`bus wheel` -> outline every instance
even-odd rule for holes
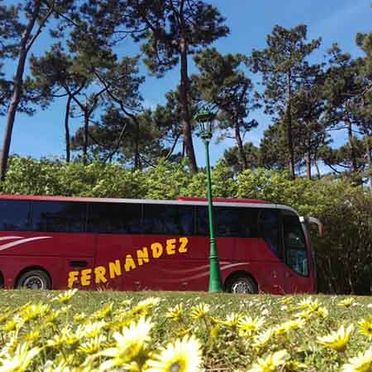
[[[227,281],[226,286],[227,291],[231,293],[242,294],[254,294],[258,293],[257,285],[256,284],[253,280],[253,279],[248,276],[244,275],[240,275],[238,276],[232,277]]]
[[[19,277],[17,284],[17,288],[40,289],[50,289],[51,287],[51,283],[50,279],[48,275],[45,271],[34,269],[36,270],[31,270],[24,273]]]

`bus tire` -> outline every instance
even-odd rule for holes
[[[17,282],[17,288],[40,289],[51,289],[51,281],[49,276],[45,271],[38,269],[33,269],[22,273]]]
[[[258,290],[257,286],[255,282],[251,277],[247,275],[240,274],[238,275],[233,276],[227,280],[226,285],[226,290],[231,293],[240,294],[257,294]]]

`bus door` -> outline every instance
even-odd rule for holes
[[[310,264],[311,257],[309,257],[310,252],[305,234],[299,218],[297,215],[290,211],[282,211],[282,224],[283,234],[284,256],[285,265],[284,276],[284,281],[286,293],[308,293],[313,291],[313,276],[311,275]]]
[[[64,241],[64,246],[69,248],[65,250],[69,252],[64,258],[64,263],[65,275],[62,277],[66,278],[64,283],[60,283],[59,288],[67,287],[72,288],[87,289],[91,289],[95,287],[94,282],[94,271],[93,271],[95,263],[94,257],[95,243],[95,236],[92,234],[79,234],[79,238],[66,234]]]
[[[258,235],[260,238],[261,243],[256,252],[257,257],[252,256],[252,260],[256,262],[255,267],[257,268],[256,279],[259,284],[260,289],[264,292],[276,294],[282,294],[286,293],[285,282],[284,278],[285,270],[283,263],[284,251],[282,244],[281,233],[281,217],[279,209],[265,208],[261,208],[258,214]]]

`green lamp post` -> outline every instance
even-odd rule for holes
[[[209,223],[210,245],[210,251],[209,260],[210,264],[209,283],[209,292],[214,293],[223,291],[220,271],[219,260],[216,243],[214,228],[213,207],[210,164],[209,153],[209,144],[213,134],[213,126],[215,115],[207,110],[202,110],[195,115],[194,120],[198,123],[201,137],[205,145],[206,157],[207,180],[208,198],[208,217]]]

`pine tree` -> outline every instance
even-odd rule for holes
[[[257,106],[253,98],[253,85],[250,79],[246,75],[242,68],[243,63],[245,60],[244,56],[238,54],[234,55],[230,54],[223,56],[214,48],[212,49],[207,49],[195,56],[195,62],[201,74],[193,76],[195,88],[198,92],[200,99],[214,105],[218,111],[218,120],[220,124],[220,129],[224,131],[223,137],[231,137],[235,139],[239,154],[240,168],[243,170],[249,168],[249,163],[243,141],[245,134],[250,130],[259,124],[254,120],[247,120],[250,111]]]
[[[229,31],[224,24],[225,20],[215,7],[200,0],[128,0],[127,27],[134,29],[135,40],[143,40],[142,49],[146,56],[145,61],[150,71],[158,76],[162,76],[166,72],[179,64],[180,70],[180,104],[181,110],[183,139],[190,167],[193,172],[197,172],[197,166],[192,137],[192,117],[190,111],[190,92],[189,65],[188,56],[196,52],[199,48],[208,46],[220,37],[227,35]]]
[[[306,43],[307,31],[306,25],[299,25],[291,29],[287,29],[280,26],[275,26],[271,34],[267,36],[267,48],[260,50],[254,50],[250,59],[250,66],[254,72],[260,72],[262,75],[262,82],[265,89],[262,96],[265,106],[265,112],[271,115],[276,120],[280,120],[286,131],[286,138],[288,150],[288,163],[291,176],[295,178],[295,152],[293,134],[293,98],[298,90],[314,78],[314,73],[318,70],[319,66],[310,64],[307,59],[312,52],[320,46],[320,39],[312,40]]]

